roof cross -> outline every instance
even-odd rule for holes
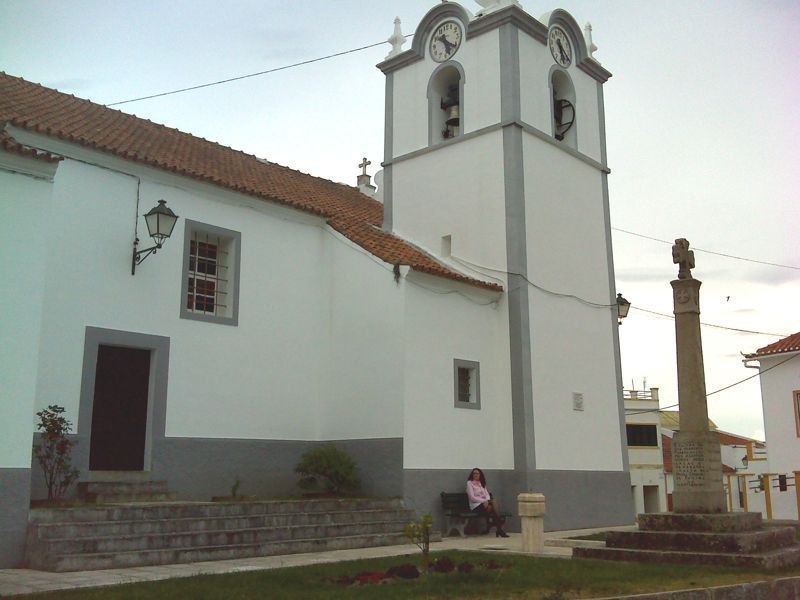
[[[367,170],[367,166],[371,165],[371,161],[368,161],[366,157],[364,157],[362,161],[358,166],[363,169],[362,170],[362,175],[367,175],[366,168]]]

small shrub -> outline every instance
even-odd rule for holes
[[[414,579],[419,578],[420,572],[416,566],[409,563],[403,564],[391,567],[387,570],[386,574],[392,577],[396,577],[404,579]]]
[[[354,583],[359,585],[376,584],[380,583],[382,580],[387,578],[385,573],[381,572],[364,572],[357,574],[354,578]]]
[[[65,409],[57,405],[51,405],[35,414],[40,418],[37,428],[41,433],[42,443],[34,445],[34,455],[43,471],[48,493],[48,500],[57,500],[61,499],[70,485],[79,478],[79,470],[71,467],[71,450],[77,443],[68,439],[67,435],[71,428],[71,422],[63,416]]]
[[[458,572],[463,573],[471,573],[474,569],[474,565],[471,563],[467,562],[463,562],[458,564]]]
[[[489,559],[491,560],[485,561],[482,565],[483,567],[487,569],[492,570],[502,569],[504,567],[500,564],[498,563],[493,559]]]
[[[355,461],[344,451],[331,444],[308,450],[302,457],[295,470],[301,477],[299,484],[303,489],[316,489],[322,484],[330,494],[338,494],[357,491],[360,487]]]
[[[431,564],[431,568],[434,572],[441,573],[449,573],[455,570],[455,565],[451,559],[445,556],[440,558],[436,560]]]

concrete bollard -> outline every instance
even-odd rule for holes
[[[521,519],[522,529],[522,551],[530,553],[541,553],[544,549],[544,526],[545,504],[545,495],[538,493],[522,493],[518,495],[518,512]]]

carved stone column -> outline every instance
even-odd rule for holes
[[[709,430],[699,313],[699,290],[702,282],[691,277],[690,267],[684,268],[687,263],[694,267],[693,255],[689,261],[683,261],[679,279],[672,281],[675,320],[678,388],[680,411],[680,430],[674,435],[672,443],[673,473],[674,477],[673,510],[677,513],[719,513],[727,511],[723,485],[720,446],[717,434]],[[688,251],[688,242],[677,239],[676,243],[685,242],[684,252]]]

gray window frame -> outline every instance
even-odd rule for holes
[[[481,406],[480,385],[480,367],[479,362],[461,359],[454,359],[453,366],[454,388],[454,408],[463,408],[475,410],[480,410]],[[459,368],[464,368],[473,370],[475,374],[474,382],[474,390],[471,390],[471,397],[474,397],[474,401],[466,402],[459,400],[459,386],[458,374]]]
[[[183,258],[181,273],[182,282],[181,291],[180,318],[234,326],[238,326],[241,252],[241,233],[239,232],[208,224],[191,220],[185,218]],[[198,313],[187,309],[186,302],[188,291],[188,276],[190,253],[190,244],[193,232],[200,232],[219,237],[230,239],[232,247],[230,264],[228,265],[229,275],[230,316],[221,316]]]

